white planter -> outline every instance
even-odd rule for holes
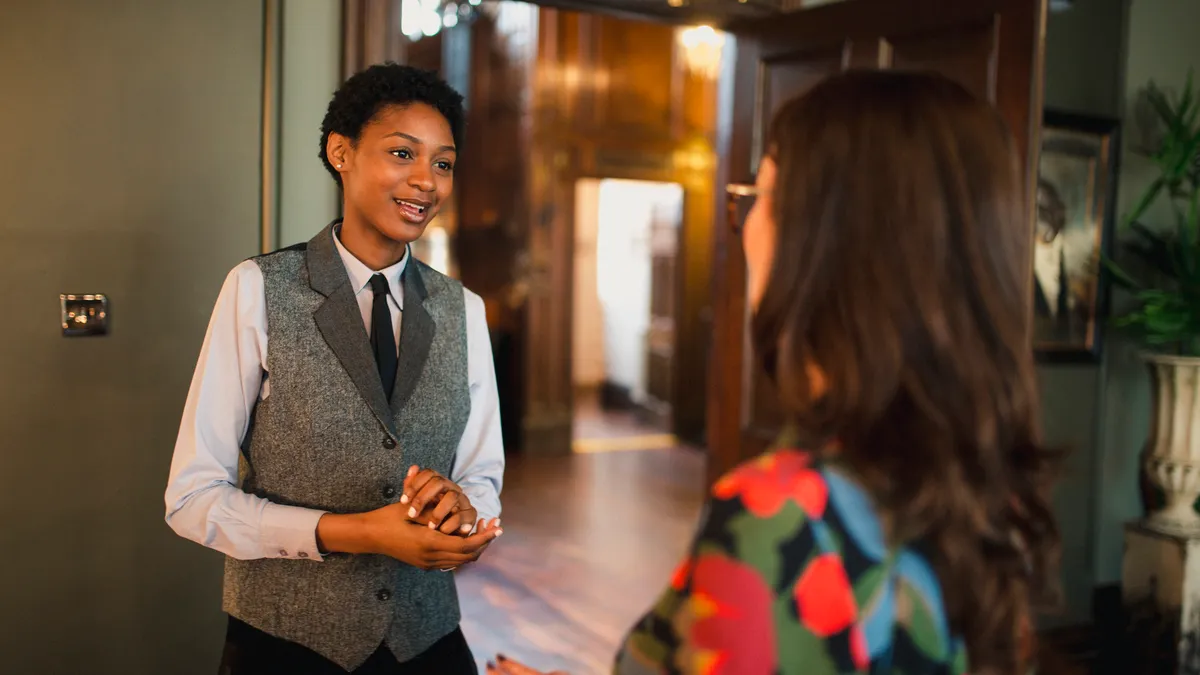
[[[1153,415],[1144,467],[1149,479],[1165,492],[1166,507],[1147,516],[1146,525],[1161,532],[1173,534],[1187,534],[1200,533],[1200,517],[1192,506],[1200,495],[1200,357],[1186,357],[1146,354],[1143,358],[1147,363],[1152,379]]]

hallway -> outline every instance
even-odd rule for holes
[[[456,574],[463,615],[462,626],[482,671],[485,662],[499,652],[545,670],[561,669],[572,675],[608,673],[616,649],[630,625],[650,606],[688,546],[703,499],[704,455],[690,448],[673,447],[647,450],[590,451],[564,456],[527,456],[510,458],[502,497],[504,534],[475,564]]]

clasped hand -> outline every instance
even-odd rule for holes
[[[471,532],[478,514],[469,499],[458,485],[431,469],[420,470],[415,464],[408,470],[404,483],[403,493],[400,498],[400,503],[409,506],[407,513],[408,519],[444,533],[465,536]],[[488,526],[498,527],[497,519]]]
[[[476,522],[477,512],[459,486],[432,470],[412,466],[407,473],[400,502],[380,510],[392,510],[391,519],[400,514],[402,520],[391,524],[391,536],[384,540],[384,554],[425,570],[439,569],[448,570],[477,559],[492,541],[502,533],[498,518],[488,523],[481,519]]]
[[[322,552],[369,553],[385,555],[423,570],[448,570],[476,560],[493,540],[502,534],[498,517],[487,524],[482,518],[475,523],[477,512],[457,485],[431,470],[420,470],[414,466],[408,472],[400,501],[366,513],[354,514],[326,514],[319,520],[316,533],[318,546]]]

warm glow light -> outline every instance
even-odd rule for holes
[[[725,34],[707,25],[701,25],[684,29],[678,32],[678,42],[683,54],[684,60],[688,68],[697,73],[715,79],[719,74],[721,66],[721,55],[725,40]]]
[[[415,41],[424,36],[431,37],[437,34],[443,27],[452,27],[458,24],[459,20],[457,4],[451,3],[443,8],[440,0],[402,0],[401,9],[401,32],[410,39]]]
[[[422,33],[426,36],[432,37],[440,31],[442,26],[442,17],[439,11],[439,0],[422,0],[422,8],[421,25]]]
[[[401,32],[411,39],[416,39],[421,36],[422,8],[420,0],[402,0],[401,9]]]

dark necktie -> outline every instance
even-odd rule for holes
[[[388,305],[389,286],[385,276],[376,273],[369,281],[374,295],[372,314],[370,342],[375,356],[383,389],[390,403],[390,401],[395,381],[398,358],[390,309]]]

